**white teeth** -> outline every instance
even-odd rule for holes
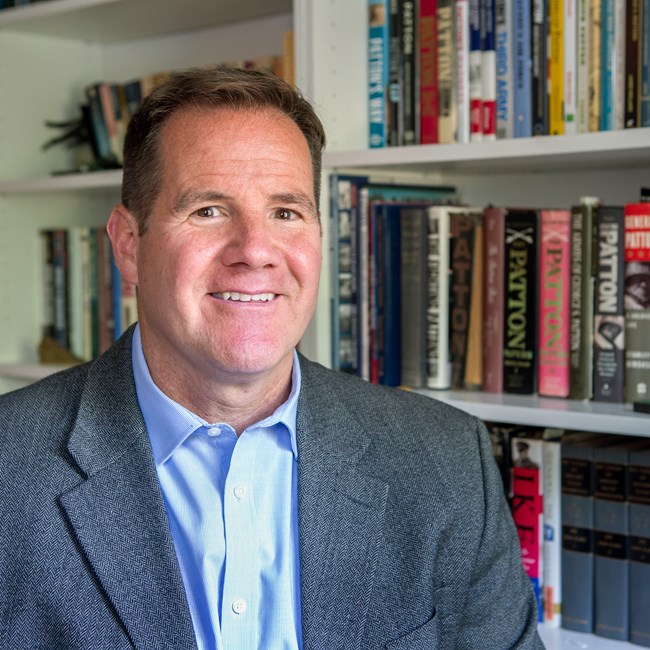
[[[213,294],[216,298],[220,298],[226,300],[245,302],[254,301],[272,301],[276,295],[272,293],[252,294],[246,294],[238,292],[224,292],[222,293],[217,293]]]

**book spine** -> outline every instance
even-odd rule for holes
[[[562,0],[549,0],[549,39],[550,43],[549,64],[549,131],[551,135],[564,134],[564,114],[563,110],[564,96],[564,8]]]
[[[94,358],[98,356],[100,352],[99,334],[100,328],[99,299],[99,253],[97,243],[96,228],[90,228],[88,234],[89,262],[89,281],[88,285],[90,293],[89,299],[90,311],[90,326],[89,330],[91,335],[90,343],[88,347],[90,352],[90,358]]]
[[[455,0],[455,60],[456,70],[455,99],[457,115],[455,142],[466,143],[470,141],[470,93],[469,36],[469,0]]]
[[[438,142],[438,78],[437,55],[437,19],[436,0],[420,0],[419,7],[419,66],[420,120],[420,144],[434,144]]]
[[[450,229],[448,212],[446,208],[431,207],[428,212],[428,259],[427,263],[428,281],[427,304],[427,387],[434,389],[448,389],[451,385],[451,368],[449,356],[449,270],[450,266],[449,243]]]
[[[650,455],[647,450],[632,451],[629,458],[628,477],[630,557],[630,642],[650,648],[650,618],[647,614],[650,610],[650,591],[647,587],[650,583]]]
[[[625,18],[626,23],[625,30],[625,101],[624,128],[636,128],[639,123],[639,83],[641,46],[641,0],[627,0]]]
[[[620,447],[596,447],[594,458],[595,477],[594,508],[594,526],[595,530],[594,549],[595,558],[594,575],[594,603],[595,633],[600,636],[625,641],[629,639],[629,623],[628,619],[629,605],[628,515],[627,484],[627,451]]]
[[[530,137],[532,133],[532,73],[531,68],[532,64],[531,41],[531,4],[526,0],[514,0],[513,16],[514,30],[514,64],[513,68],[514,86],[514,137]]]
[[[594,214],[598,199],[588,198],[572,208],[571,259],[571,297],[570,354],[570,388],[569,397],[576,400],[591,399],[593,392],[592,382],[593,376],[593,305],[594,293],[593,250]]]
[[[613,129],[623,129],[625,125],[625,58],[626,44],[625,40],[626,36],[626,0],[615,0],[615,6],[614,59],[615,59],[614,90],[613,100],[614,104],[614,120]]]
[[[357,235],[357,308],[358,348],[357,357],[359,365],[358,372],[359,376],[367,382],[370,378],[370,273],[369,250],[369,215],[370,205],[368,187],[361,187],[357,193],[356,211]]]
[[[544,530],[543,553],[543,578],[542,582],[543,592],[544,624],[555,629],[561,625],[561,556],[562,552],[561,541],[561,531],[562,527],[561,516],[561,442],[558,431],[554,431],[552,438],[549,430],[544,435],[543,448],[543,512]]]
[[[451,212],[451,241],[450,264],[451,273],[450,286],[450,353],[452,372],[451,388],[463,388],[467,351],[472,282],[472,259],[474,243],[475,225],[475,219],[471,214],[460,212]]]
[[[469,0],[469,78],[470,112],[470,141],[475,142],[482,140],[482,63],[481,40],[480,5],[480,0]]]
[[[496,60],[496,86],[497,90],[496,109],[496,134],[498,139],[513,138],[514,132],[513,71],[513,3],[509,0],[495,0],[495,38]]]
[[[589,54],[590,48],[589,37],[590,33],[589,16],[589,0],[576,0],[577,57],[576,78],[576,129],[578,133],[588,132],[589,128]]]
[[[483,376],[482,391],[499,393],[503,390],[504,311],[505,244],[505,232],[504,228],[505,210],[501,208],[487,207],[484,212],[483,218],[484,230],[484,284],[483,297],[484,301],[483,368]]]
[[[69,333],[69,280],[68,257],[68,242],[67,231],[62,229],[54,229],[52,233],[52,248],[54,305],[54,338],[60,346],[69,349],[70,342]]]
[[[616,6],[616,0],[602,0],[601,60],[601,105],[600,130],[611,130],[615,128],[616,76],[616,49],[615,44]]]
[[[642,0],[641,17],[642,15],[641,46],[640,77],[640,88],[639,111],[640,115],[639,126],[650,126],[650,19],[650,0]]]
[[[439,107],[438,112],[439,116],[438,133],[440,143],[453,143],[455,138],[456,122],[455,93],[454,18],[454,5],[453,0],[438,0],[437,6],[438,42],[438,95]]]
[[[570,210],[541,210],[540,215],[540,252],[539,261],[540,295],[538,315],[539,321],[538,330],[539,334],[538,391],[541,396],[569,397],[569,362],[570,344],[569,340],[570,322],[570,260],[571,214]]]
[[[475,215],[474,239],[472,259],[470,309],[469,316],[467,352],[464,381],[464,388],[472,390],[479,390],[483,382],[483,325],[484,321],[483,306],[483,284],[484,262],[483,257],[484,245],[483,240],[484,236],[481,214]]]
[[[385,222],[382,204],[373,201],[372,218],[374,225],[373,229],[375,240],[374,254],[375,264],[374,273],[375,277],[374,322],[374,333],[371,370],[371,382],[382,384],[384,380],[384,357],[383,353],[385,346],[385,315],[387,306],[385,296],[387,284],[385,276],[386,267],[384,249],[387,238],[384,234]]]
[[[84,315],[83,292],[82,243],[82,227],[73,227],[68,230],[69,264],[70,314],[70,351],[77,357],[81,359],[84,354],[84,338],[83,319]]]
[[[495,0],[479,0],[481,13],[481,33],[482,65],[481,69],[482,79],[482,120],[483,140],[492,141],[496,139],[496,99],[497,95],[496,78],[495,10]]]
[[[577,91],[577,29],[576,0],[564,0],[564,37],[563,41],[564,53],[564,122],[565,134],[573,134],[577,132],[577,99],[576,95]]]
[[[588,130],[591,132],[596,132],[600,130],[601,120],[601,112],[602,81],[601,72],[602,44],[603,36],[601,28],[602,20],[602,10],[603,0],[589,0],[589,50],[588,55],[589,77],[589,113]]]
[[[427,302],[427,222],[426,209],[402,209],[400,218],[401,236],[400,263],[401,309],[401,384],[417,388],[425,387],[426,382],[427,338],[426,334],[427,318],[426,308]]]
[[[536,390],[537,364],[536,308],[537,304],[537,214],[533,211],[510,211],[506,216],[505,229],[506,257],[503,373],[504,391],[511,393],[533,394]]]
[[[593,469],[592,464],[593,450],[588,446],[571,446],[563,440],[561,449],[562,463],[561,489],[562,493],[561,511],[562,523],[562,617],[561,624],[563,628],[580,632],[589,633],[593,632],[593,601],[594,569],[593,542],[594,538],[593,507]]]
[[[594,340],[594,399],[598,401],[615,402],[623,402],[624,360],[624,340],[625,334],[623,288],[624,266],[624,218],[622,206],[599,206],[596,213],[597,243],[597,265],[595,295]]]
[[[379,212],[382,206],[378,201],[370,200],[368,214],[368,228],[369,284],[369,318],[370,349],[369,353],[370,361],[370,383],[379,383],[379,347],[378,330],[379,302],[381,290],[379,286],[380,276],[383,282],[383,250],[378,239],[378,227],[381,220]]]
[[[389,0],[389,80],[387,133],[388,137],[388,141],[391,146],[398,146],[400,142],[399,108],[401,97],[401,61],[400,28],[399,26],[400,0]]]
[[[532,583],[537,603],[539,621],[543,622],[544,609],[542,604],[543,542],[543,443],[542,439],[522,438],[514,436],[512,440],[512,455],[513,459],[511,508],[514,522],[519,536],[523,566]],[[523,462],[518,460],[523,448],[527,450],[527,460]]]
[[[330,337],[331,353],[331,367],[336,370],[340,369],[340,334],[341,326],[340,303],[339,268],[340,243],[339,238],[339,197],[338,176],[331,173],[328,178],[329,190],[329,210],[328,214],[329,220],[329,243],[330,277],[331,290],[330,295],[330,313],[331,333]]]
[[[387,146],[387,125],[386,121],[387,113],[387,97],[389,76],[388,49],[389,42],[388,25],[388,6],[386,0],[379,2],[375,0],[369,0],[368,51],[368,102],[369,124],[369,147],[374,148],[381,148]]]
[[[416,38],[415,13],[416,9],[414,0],[402,0],[400,8],[400,34],[401,56],[401,74],[402,78],[400,104],[400,123],[402,136],[399,144],[408,145],[416,144],[417,125],[416,118],[416,83],[417,79],[416,60]]]
[[[533,0],[532,11],[531,41],[532,57],[532,129],[533,135],[548,135],[548,72],[547,68],[548,62],[548,24],[547,20],[548,8],[547,0]]]
[[[625,375],[625,402],[631,402],[650,399],[650,203],[625,204]]]
[[[44,298],[43,305],[43,336],[54,338],[54,275],[52,230],[45,230],[41,232],[42,249],[43,293]]]

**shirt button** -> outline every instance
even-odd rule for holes
[[[240,615],[245,613],[247,609],[247,604],[245,600],[241,598],[236,598],[232,603],[232,609],[234,613]]]
[[[221,435],[222,432],[220,427],[210,427],[207,431],[208,435],[212,437],[216,437],[220,435]]]
[[[238,485],[234,487],[233,491],[234,495],[237,499],[241,499],[245,497],[247,492],[247,490],[245,486],[241,485]]]

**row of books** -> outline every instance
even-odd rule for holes
[[[104,81],[90,84],[85,89],[85,103],[82,108],[91,138],[92,152],[98,168],[118,168],[122,166],[124,138],[131,117],[139,107],[143,99],[157,86],[164,82],[169,77],[169,71],[147,75],[122,83]],[[268,69],[284,79],[293,74],[285,56],[271,55],[248,60],[231,61],[227,64],[243,68]],[[285,37],[285,51],[292,36],[289,32]]]
[[[369,0],[368,39],[368,106],[370,147],[479,141],[506,138],[579,133],[645,126],[650,126],[650,0],[417,0]]]
[[[49,1],[47,0],[0,0],[0,10],[20,6],[22,6],[39,2]]]
[[[436,389],[468,389],[616,402],[650,400],[650,203],[631,203],[624,206],[602,206],[596,198],[590,197],[565,210],[453,206],[454,188],[374,183],[366,176],[331,175],[332,366],[376,383]]]
[[[54,340],[60,349],[68,350],[79,360],[90,360],[106,350],[137,318],[135,287],[123,281],[114,262],[110,241],[104,228],[74,227],[67,229],[50,229],[42,231],[44,288],[44,336]]]
[[[501,470],[520,540],[524,568],[531,579],[538,602],[539,620],[549,625],[634,643],[650,647],[650,518],[650,439],[487,423],[496,459]]]

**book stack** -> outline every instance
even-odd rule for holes
[[[44,336],[53,338],[59,346],[68,350],[80,360],[90,360],[106,350],[137,318],[135,287],[123,281],[115,264],[108,236],[104,228],[75,227],[67,229],[51,229],[42,231],[44,288]]]
[[[386,383],[416,388],[465,389],[612,402],[633,402],[650,400],[650,203],[603,205],[594,197],[586,197],[566,208],[520,208],[439,204],[444,194],[429,198],[439,203],[404,205],[395,193],[388,201],[360,202],[367,190],[349,178],[333,177],[332,196],[345,201],[333,207],[332,254],[334,262],[332,366],[381,384],[385,374],[373,372],[367,346],[380,342],[374,362],[393,369]],[[391,346],[386,342],[400,340],[393,332],[400,322],[402,344]],[[452,188],[448,188],[447,200],[453,200]]]
[[[367,29],[369,143],[371,147],[477,141],[538,135],[570,134],[650,126],[650,0],[623,2],[612,0],[582,1],[568,0],[430,0],[369,0],[369,17]]]

